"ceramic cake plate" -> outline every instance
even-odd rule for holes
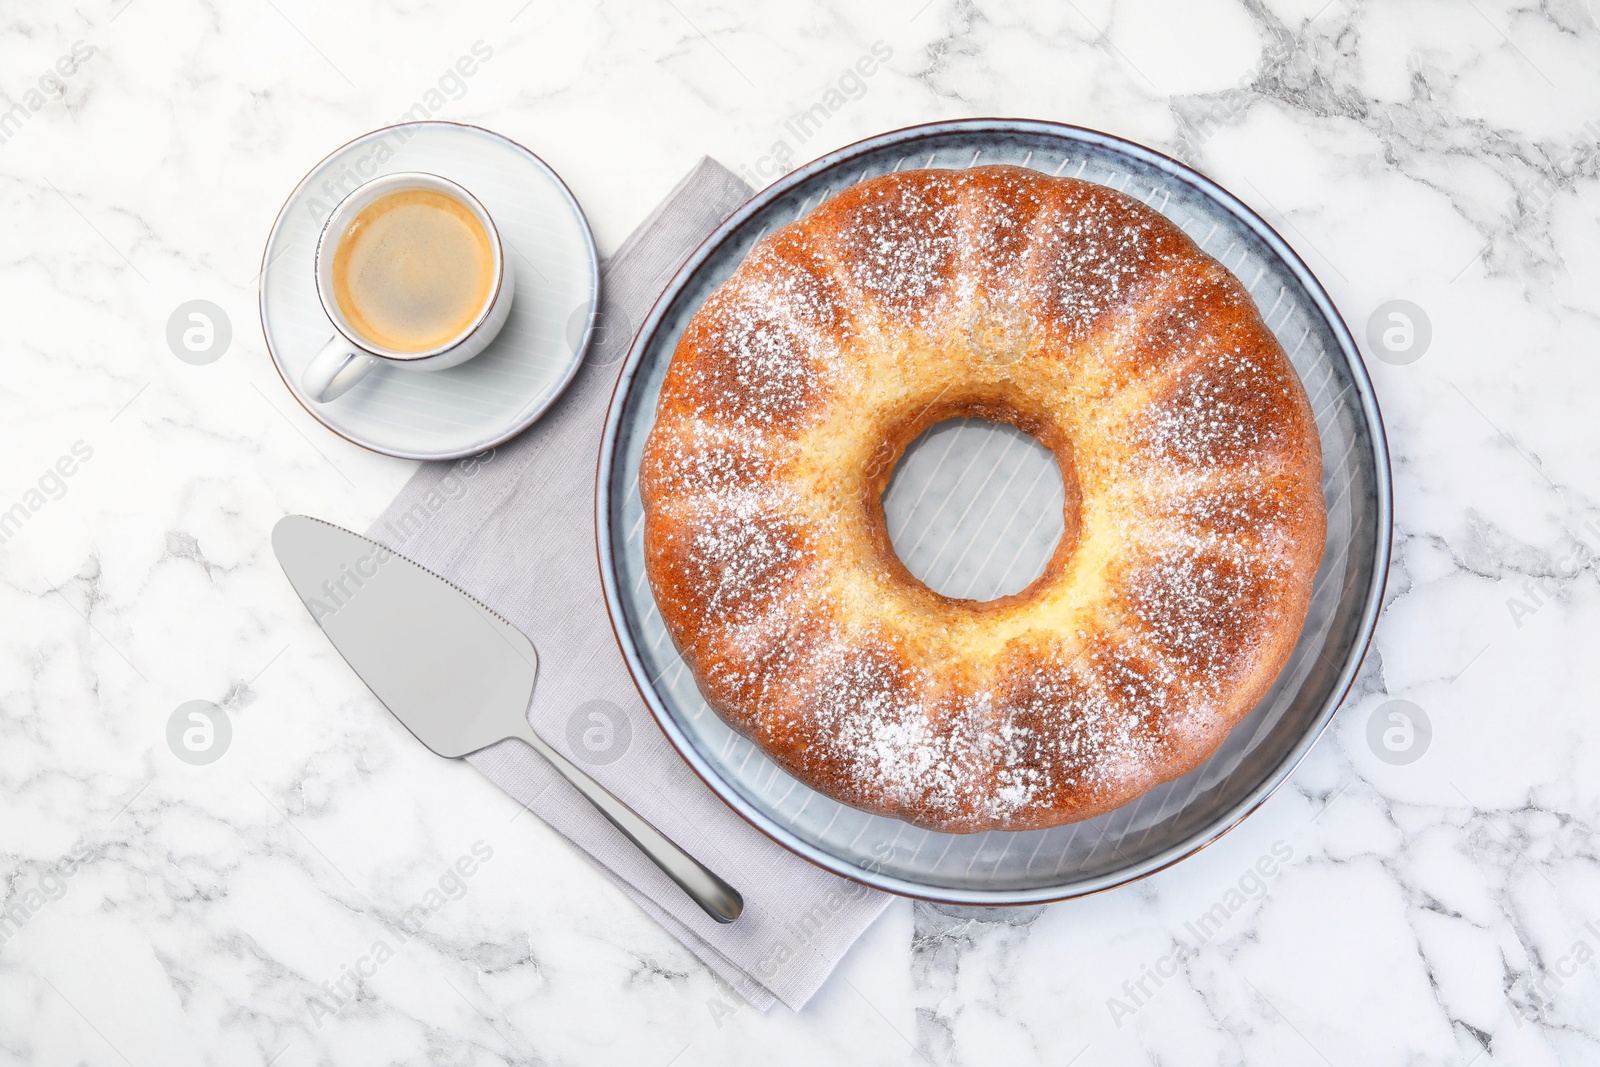
[[[1030,120],[962,120],[909,128],[862,141],[809,164],[762,191],[711,234],[669,284],[634,341],[611,406],[601,455],[597,501],[598,541],[608,606],[630,670],[666,734],[694,770],[745,819],[794,852],[836,873],[892,892],[960,904],[989,905],[1051,901],[1106,889],[1155,872],[1191,854],[1240,823],[1286,779],[1323,731],[1355,678],[1379,612],[1391,540],[1391,475],[1380,413],[1355,343],[1321,284],[1284,240],[1243,203],[1202,175],[1150,149],[1095,131]],[[710,710],[662,625],[644,569],[637,466],[665,372],[684,325],[759,239],[852,184],[894,170],[928,167],[958,169],[999,162],[1109,185],[1167,216],[1245,284],[1305,383],[1322,441],[1328,533],[1303,635],[1270,692],[1201,767],[1100,818],[1040,831],[946,835],[841,805],[787,775]],[[891,533],[908,566],[930,585],[982,599],[1027,584],[1055,541],[1040,535],[1040,517],[1060,509],[1059,486],[976,523],[944,516],[942,504],[963,477],[1030,485],[1030,467],[1048,462],[1038,446],[1016,449],[1005,433],[952,432],[943,440],[918,442],[904,457],[885,500]],[[935,491],[899,493],[903,478],[918,478]]]

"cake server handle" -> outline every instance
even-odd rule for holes
[[[718,923],[731,923],[742,913],[744,903],[738,891],[706,867],[569,760],[525,724],[526,729],[515,735],[536,751],[595,807],[604,817],[644,853],[700,907]]]

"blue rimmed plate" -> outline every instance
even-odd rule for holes
[[[1150,874],[1196,851],[1239,823],[1285,780],[1324,730],[1355,677],[1379,614],[1391,539],[1391,492],[1387,450],[1379,410],[1354,341],[1322,286],[1284,239],[1239,200],[1195,171],[1150,149],[1095,131],[1039,121],[974,119],[917,126],[872,138],[823,157],[765,189],[714,231],[678,272],[646,319],[629,355],[610,408],[598,471],[597,528],[604,587],[623,653],[647,704],[689,765],[736,811],[779,843],[829,870],[891,892],[973,906],[1043,902],[1098,891]],[[704,300],[732,273],[755,242],[846,187],[882,173],[920,167],[960,168],[1002,162],[1105,184],[1138,199],[1172,220],[1246,285],[1304,381],[1322,440],[1328,534],[1303,635],[1271,691],[1201,767],[1100,818],[1043,831],[947,835],[846,807],[788,776],[710,710],[662,625],[644,569],[638,466],[662,382],[681,331]],[[935,589],[952,577],[976,589],[1019,587],[1029,578],[1006,570],[1038,563],[1022,552],[978,552],[990,573],[939,575],[939,560],[912,564]],[[953,454],[948,463],[1010,462],[997,452]],[[976,434],[971,447],[982,449],[1005,436]],[[950,561],[975,558],[957,542]],[[934,539],[946,546],[960,529]]]

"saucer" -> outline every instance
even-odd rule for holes
[[[586,218],[567,186],[540,158],[511,140],[478,127],[427,120],[379,129],[342,146],[317,165],[292,192],[276,219],[264,251],[259,310],[268,350],[288,390],[310,415],[336,434],[371,450],[404,459],[449,460],[472,455],[505,442],[532,424],[559,396],[576,373],[593,330],[599,287],[598,255]],[[506,269],[515,271],[515,295],[508,320],[496,339],[480,354],[458,367],[433,372],[381,365],[344,395],[324,405],[313,402],[299,385],[302,372],[335,331],[319,302],[314,274],[315,246],[325,219],[348,192],[380,174],[423,170],[451,179],[472,192],[492,214],[506,248]]]

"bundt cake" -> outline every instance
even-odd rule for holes
[[[640,470],[646,568],[664,624],[711,707],[791,775],[845,804],[945,832],[1037,829],[1096,816],[1198,766],[1269,689],[1302,630],[1326,531],[1319,439],[1303,385],[1243,285],[1161,214],[1108,187],[1005,165],[888,174],[853,185],[762,240],[686,325],[665,378]],[[1054,452],[1066,489],[1064,533],[1042,576],[1020,593],[983,602],[941,596],[911,575],[889,545],[881,499],[902,449],[931,424],[960,415],[1012,423]]]

